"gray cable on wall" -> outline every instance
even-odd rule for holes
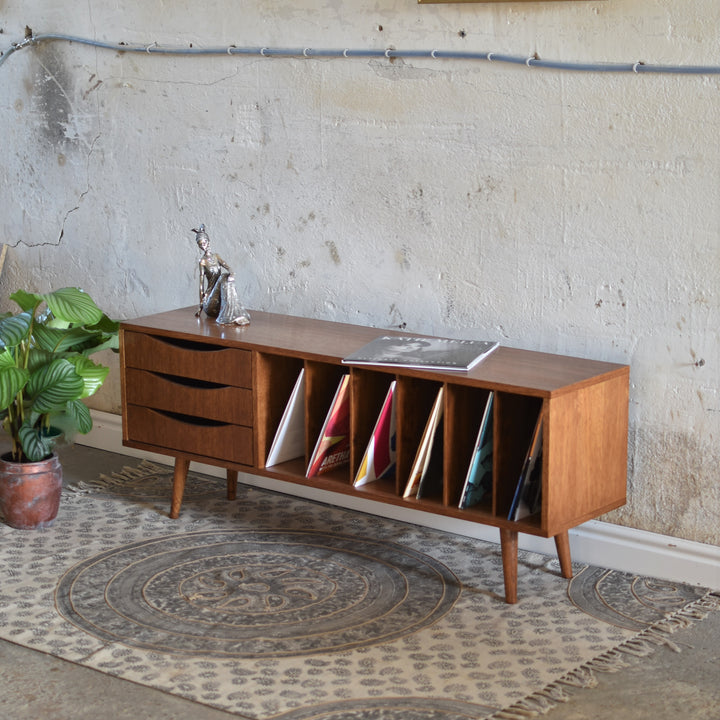
[[[263,47],[241,47],[233,45],[225,47],[206,48],[186,47],[164,47],[153,43],[146,45],[131,45],[124,43],[111,43],[69,35],[48,33],[39,35],[30,35],[20,42],[14,44],[0,56],[0,66],[15,52],[28,46],[50,41],[61,41],[80,44],[120,52],[183,56],[215,55],[308,58],[421,58],[455,60],[476,60],[523,65],[531,68],[550,69],[574,72],[657,74],[714,75],[720,74],[720,65],[662,65],[639,62],[631,63],[592,63],[543,60],[536,56],[526,57],[490,52],[448,51],[441,50],[351,49],[283,48]]]

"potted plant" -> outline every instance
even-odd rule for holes
[[[87,293],[77,288],[67,287],[45,294],[37,294],[20,290],[9,297],[21,308],[19,312],[0,315],[0,419],[12,442],[12,449],[0,458],[0,507],[8,524],[14,527],[27,528],[49,525],[57,515],[63,474],[54,448],[60,436],[70,437],[74,432],[87,433],[93,428],[90,410],[81,400],[96,392],[107,376],[110,369],[89,359],[90,354],[106,348],[117,349],[119,324],[106,316]]]

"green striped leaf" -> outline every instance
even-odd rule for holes
[[[91,396],[100,388],[109,373],[109,367],[96,363],[84,356],[78,356],[67,359],[74,366],[76,374],[82,378],[84,385],[82,393],[79,397],[84,398]]]
[[[36,324],[33,332],[36,343],[41,348],[49,352],[64,352],[74,348],[87,342],[91,339],[97,341],[102,335],[98,332],[92,331],[79,327],[73,327],[66,329],[62,329],[45,326],[46,325]]]
[[[2,343],[2,348],[8,347],[12,348],[18,346],[21,342],[27,338],[31,324],[32,318],[30,312],[23,312],[14,316],[6,317],[0,320],[0,343]]]
[[[5,348],[0,354],[0,368],[16,367],[17,365],[14,354],[11,350]]]
[[[54,359],[54,355],[40,348],[35,347],[30,349],[25,366],[30,372],[32,374],[38,369],[50,363]]]
[[[42,296],[37,294],[28,292],[23,290],[19,290],[10,295],[11,299],[18,304],[23,311],[29,311],[32,315],[37,307],[43,300]]]
[[[69,416],[71,417],[78,432],[82,434],[87,434],[92,429],[93,425],[91,414],[89,408],[79,400],[75,400],[67,403],[66,410]]]
[[[53,451],[55,439],[51,437],[44,436],[39,429],[26,420],[19,430],[18,435],[24,455],[32,462],[42,460],[49,456]]]
[[[39,413],[47,413],[61,409],[68,401],[78,399],[84,390],[84,381],[75,371],[74,367],[68,360],[60,358],[53,361],[46,366],[35,371],[30,378],[27,385],[27,394],[33,410]]]
[[[27,382],[29,377],[28,371],[10,366],[8,367],[0,367],[0,410],[4,410],[8,408],[15,399],[17,395],[23,388]]]
[[[119,321],[113,320],[106,315],[104,313],[100,321],[92,326],[92,330],[98,330],[107,334],[117,334],[119,329],[120,323]]]
[[[102,312],[88,294],[76,287],[66,287],[41,296],[47,303],[49,309],[55,317],[68,322],[76,324],[92,325],[99,322],[103,316]]]

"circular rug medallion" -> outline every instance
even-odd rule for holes
[[[57,610],[67,619],[95,637],[136,647],[181,654],[252,658],[317,653],[376,644],[410,634],[435,622],[452,608],[460,593],[460,583],[444,565],[424,554],[399,545],[313,531],[205,531],[136,542],[100,554],[75,566],[61,578],[56,593]]]
[[[568,597],[573,604],[586,613],[609,624],[626,629],[641,631],[702,597],[707,591],[703,588],[660,580],[594,567],[586,567],[575,574],[568,587]]]

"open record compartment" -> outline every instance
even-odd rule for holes
[[[349,368],[340,365],[306,360],[305,365],[305,395],[306,417],[306,456],[309,462],[320,436],[340,383],[343,376],[349,374]],[[320,477],[326,481],[332,481],[344,485],[349,484],[349,461],[341,466],[323,473],[313,479]],[[307,467],[302,471],[305,475]]]
[[[357,477],[392,384],[396,381],[395,374],[380,372],[354,366],[351,371],[351,441],[350,482],[354,483]],[[397,466],[383,476],[357,487],[366,491],[391,495],[395,493]],[[397,435],[393,446],[397,448]]]
[[[451,507],[458,507],[462,496],[465,483],[474,455],[478,434],[490,393],[487,389],[449,383],[446,387],[446,419],[445,478],[443,500],[444,504]],[[479,503],[472,506],[474,512],[481,510],[488,513],[492,513],[492,487]],[[493,423],[490,421],[490,432],[493,433]]]
[[[396,496],[403,497],[409,479],[435,402],[441,389],[444,389],[444,382],[402,375],[397,378],[397,474],[395,486]],[[427,496],[424,500],[413,497],[404,498],[407,502],[437,505],[440,498],[435,492],[432,501]],[[440,477],[433,477],[431,484],[436,487],[443,485],[442,469],[433,468],[434,474],[440,473]],[[436,452],[443,453],[443,436],[436,438],[439,445]]]
[[[256,402],[255,415],[256,419],[257,451],[258,463],[260,467],[264,467],[274,439],[298,377],[304,366],[303,360],[295,357],[262,353],[255,354]],[[280,465],[273,465],[271,470],[303,475],[307,459],[304,447],[302,454],[296,458]]]
[[[500,392],[496,394],[495,411],[495,431],[493,493],[493,515],[500,519],[507,519],[517,487],[535,426],[543,407],[543,402],[541,398],[519,394]]]

